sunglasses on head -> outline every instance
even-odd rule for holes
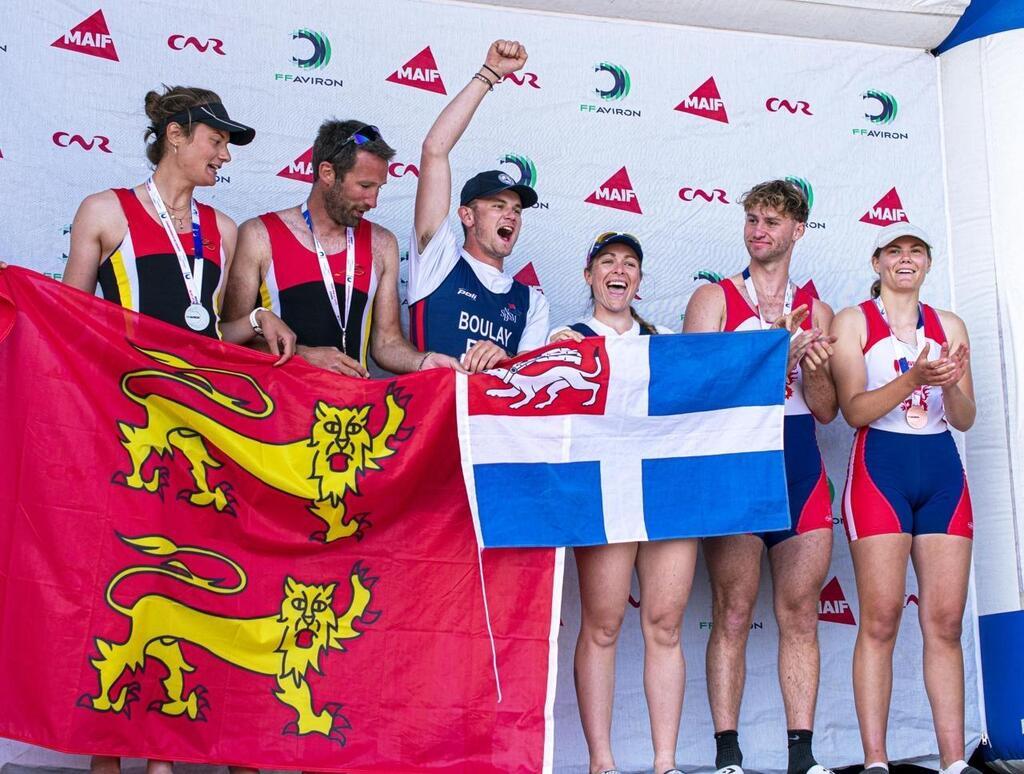
[[[635,236],[626,232],[607,231],[601,234],[596,238],[589,254],[591,258],[610,240],[614,238],[625,238],[630,240],[639,245],[639,239]]]
[[[357,147],[382,138],[380,131],[377,127],[370,125],[364,125],[354,132],[339,145],[343,147],[349,143],[354,143]]]

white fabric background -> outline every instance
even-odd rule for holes
[[[453,156],[455,188],[477,170],[496,167],[505,154],[525,155],[535,163],[541,208],[526,212],[522,236],[508,265],[513,272],[532,261],[558,324],[587,315],[581,272],[585,250],[598,230],[627,230],[641,237],[647,258],[638,308],[650,320],[677,329],[698,270],[734,273],[746,263],[739,196],[758,180],[792,175],[809,180],[814,192],[811,226],[794,254],[794,278],[813,277],[822,298],[838,309],[864,299],[870,284],[869,247],[878,226],[859,222],[862,215],[895,186],[909,218],[931,232],[937,245],[924,300],[948,309],[950,294],[937,68],[931,55],[905,49],[584,19],[408,0],[362,3],[307,2],[297,9],[263,0],[245,6],[191,2],[105,2],[102,7],[120,62],[54,48],[50,44],[97,9],[80,0],[51,5],[7,0],[0,12],[0,81],[5,100],[0,132],[0,257],[59,276],[66,258],[67,232],[78,202],[91,191],[139,183],[145,176],[143,94],[161,83],[199,85],[219,91],[233,116],[258,128],[256,142],[238,150],[217,187],[198,194],[239,221],[301,201],[308,187],[276,174],[310,147],[318,124],[327,117],[358,118],[377,124],[399,155],[373,219],[394,231],[405,251],[416,181],[405,165],[418,163],[420,142],[439,111],[478,66],[491,39],[520,38],[531,52],[523,85],[501,84],[485,101]],[[775,631],[766,576],[750,642],[741,738],[750,769],[785,769],[784,725],[775,671]],[[855,626],[822,622],[822,682],[815,742],[821,762],[838,767],[862,760],[849,678]],[[909,604],[897,649],[889,748],[893,760],[930,757],[936,747],[921,677],[916,606]],[[701,566],[682,635],[690,671],[678,762],[687,769],[712,765],[713,743],[703,680],[703,654],[711,603]],[[640,631],[632,609],[623,628],[614,732],[619,764],[628,771],[649,766],[649,735],[640,679]],[[570,659],[579,617],[572,563],[565,584],[556,723],[556,770],[585,771],[585,749],[575,706]],[[449,96],[388,82],[386,78],[428,45]],[[852,433],[839,419],[818,433],[839,506]],[[584,199],[625,165],[643,215],[587,204]],[[712,76],[730,119],[726,124],[675,111],[674,107]],[[332,58],[324,69],[300,71],[290,58],[310,55],[311,44],[291,37],[301,26],[321,32],[331,40]],[[845,537],[837,523],[833,570],[856,620],[860,618]],[[632,89],[624,99],[605,102],[594,91],[611,87],[611,76],[594,68],[603,61],[628,69]],[[891,94],[898,101],[898,117],[888,125],[874,125],[865,118],[879,103],[861,98],[869,88]],[[968,739],[979,737],[972,629],[967,626]],[[110,153],[55,145],[52,136],[59,132],[109,138]],[[167,45],[174,34],[221,40],[224,54]],[[682,188],[721,189],[729,203],[680,200]],[[344,86],[295,85],[275,78],[275,73],[341,80]],[[765,108],[771,97],[807,103],[810,114]],[[582,112],[581,103],[641,112],[639,117]],[[865,129],[907,134],[907,139],[869,138],[852,132]],[[4,744],[0,760],[18,757],[19,746]]]

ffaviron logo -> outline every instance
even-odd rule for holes
[[[82,149],[88,151],[97,150],[108,154],[112,153],[109,147],[110,141],[108,137],[100,135],[95,135],[88,139],[77,133],[73,134],[63,131],[57,131],[52,136],[52,140],[55,145],[64,148],[68,148],[72,145],[76,145]]]
[[[301,182],[309,183],[313,183],[312,164],[312,154],[313,148],[311,147],[301,154],[293,161],[280,170],[277,174],[277,176]]]
[[[896,120],[899,112],[899,107],[897,99],[889,93],[874,89],[869,89],[860,96],[865,105],[864,118],[877,127],[888,126]],[[854,135],[870,138],[879,139],[906,140],[910,136],[905,132],[891,132],[876,128],[872,129],[860,127],[851,130]]]
[[[783,178],[794,185],[802,191],[808,203],[808,214],[812,213],[814,202],[814,191],[810,182],[804,178],[793,176],[788,176]],[[813,221],[809,219],[804,226],[809,229],[824,229],[827,225],[821,221]]]
[[[119,61],[115,46],[101,8],[71,29],[52,43],[50,47],[55,47],[113,61]]]
[[[854,616],[836,575],[823,588],[819,598],[819,620],[829,622],[850,625],[857,625]]]
[[[713,76],[699,86],[688,96],[681,101],[674,109],[678,111],[724,123],[729,123],[725,106]]]
[[[640,205],[625,166],[620,169],[585,199],[585,202],[637,214],[643,214]]]
[[[611,83],[607,83],[607,78],[603,78],[600,85],[595,88],[594,92],[603,102],[615,102],[625,99],[629,94],[631,87],[631,80],[628,70],[621,66],[607,62],[603,62],[594,66],[594,72],[601,73],[606,73],[611,76]],[[639,118],[641,115],[640,111],[587,103],[582,103],[579,111],[601,114],[614,115]]]
[[[187,48],[191,48],[201,53],[207,53],[208,51],[221,56],[225,56],[224,45],[223,41],[217,38],[209,38],[201,40],[194,36],[187,36],[180,34],[173,34],[167,40],[168,47],[177,51],[182,51]]]
[[[447,94],[441,75],[429,46],[427,46],[385,79],[386,81],[444,95]]]
[[[531,187],[535,187],[537,176],[536,167],[532,160],[525,156],[514,154],[506,154],[499,159],[499,163],[505,164],[506,163],[514,165],[519,173],[517,183]]]
[[[778,112],[783,110],[794,115],[798,113],[809,116],[814,115],[810,108],[810,104],[803,100],[797,100],[791,101],[785,98],[771,97],[765,101],[765,108],[770,112]]]
[[[292,40],[299,40],[305,42],[299,54],[291,56],[292,63],[302,71],[319,70],[327,67],[331,61],[332,53],[331,44],[327,34],[306,28],[300,28],[292,33]],[[343,81],[339,79],[302,75],[296,75],[289,73],[275,73],[275,80],[298,85],[310,85],[339,87],[343,86]]]
[[[894,186],[860,218],[861,222],[884,227],[896,223],[909,221],[898,193]]]

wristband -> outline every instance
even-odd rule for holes
[[[484,83],[487,87],[489,91],[493,91],[494,84],[486,77],[477,71],[472,77],[473,80],[478,80]]]
[[[258,312],[263,311],[271,311],[264,307],[256,307],[249,315],[249,322],[254,332],[258,335],[262,335],[263,333],[262,327],[259,323],[257,317]]]
[[[496,83],[501,81],[502,77],[494,69],[490,67],[485,63],[481,67],[487,70],[494,75],[497,80]]]

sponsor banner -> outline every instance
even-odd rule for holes
[[[378,126],[397,153],[372,218],[408,244],[423,137],[445,102],[469,81],[493,38],[519,38],[531,54],[523,71],[508,75],[489,92],[451,157],[453,190],[480,170],[499,169],[536,187],[540,201],[523,216],[523,230],[506,267],[546,292],[553,327],[589,317],[589,293],[580,272],[595,235],[608,230],[629,231],[645,246],[644,275],[635,307],[645,319],[679,331],[687,300],[703,283],[736,273],[746,264],[741,197],[756,181],[788,177],[805,190],[812,205],[808,229],[794,252],[793,275],[800,286],[813,278],[819,296],[837,310],[865,300],[873,278],[869,250],[879,226],[906,220],[922,225],[937,241],[923,300],[942,309],[951,304],[935,59],[925,52],[895,48],[556,16],[423,0],[385,0],[360,7],[357,27],[335,2],[311,0],[300,10],[269,5],[240,24],[235,8],[99,2],[89,7],[10,0],[3,7],[11,29],[27,32],[0,40],[10,106],[0,123],[0,200],[33,206],[0,208],[0,256],[57,277],[63,274],[69,236],[62,231],[85,196],[108,187],[136,184],[146,178],[143,96],[167,81],[209,87],[221,95],[232,116],[258,129],[254,143],[235,148],[217,186],[197,190],[197,197],[238,221],[300,202],[312,177],[310,151],[318,127],[324,118],[357,119]],[[775,668],[777,634],[771,610],[770,579],[765,575],[752,633],[742,724],[745,753],[758,771],[784,771],[787,765]],[[821,621],[822,673],[816,736],[827,739],[829,766],[862,763],[859,741],[850,723],[849,657],[856,625]],[[691,667],[678,759],[682,767],[710,767],[714,758],[701,668],[711,611],[705,570],[700,566],[682,641]],[[629,608],[620,644],[613,745],[622,768],[649,766],[649,734],[638,665],[643,656],[636,611]],[[566,577],[558,689],[556,767],[577,768],[586,750],[576,710],[571,659],[579,613],[574,574]],[[888,751],[895,761],[935,753],[919,666],[897,678]],[[840,418],[817,432],[827,471],[841,497],[852,433]],[[832,569],[856,622],[860,620],[850,559],[842,528],[838,524]],[[897,649],[897,664],[920,664],[915,604],[908,605]],[[971,702],[967,712],[968,740],[977,736],[977,708]],[[970,626],[965,637],[969,682],[974,680]]]

